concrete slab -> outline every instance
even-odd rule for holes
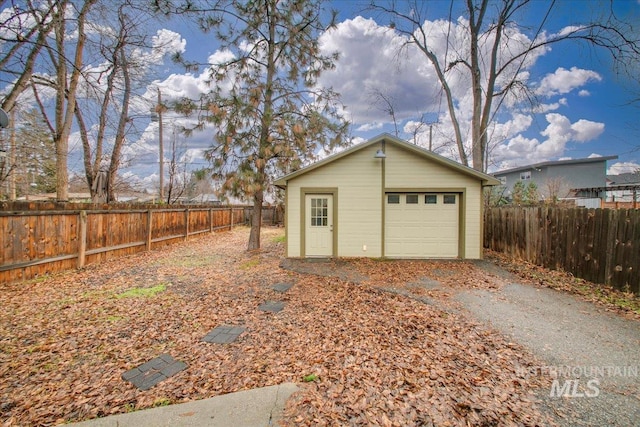
[[[277,283],[271,287],[272,290],[283,293],[289,290],[293,285],[293,283]]]
[[[163,354],[148,361],[137,367],[123,373],[120,377],[125,381],[130,382],[139,389],[144,391],[149,389],[158,383],[170,377],[187,368],[187,364],[181,361],[177,361],[170,354]]]
[[[251,427],[274,426],[281,417],[286,401],[299,388],[291,382],[283,384],[228,394],[207,399],[111,416],[78,423],[69,424],[78,427],[186,427]]]
[[[234,326],[218,326],[209,332],[202,340],[209,343],[214,343],[225,344],[230,343],[234,341],[245,331],[246,327]]]

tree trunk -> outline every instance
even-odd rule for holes
[[[251,217],[251,227],[248,246],[248,250],[255,250],[260,248],[260,233],[261,229],[262,209],[263,199],[264,195],[262,190],[255,192],[253,199],[253,207]]]
[[[110,163],[108,171],[108,188],[107,203],[116,202],[115,191],[115,184],[120,162],[122,148],[125,142],[126,136],[126,124],[128,119],[128,115],[131,93],[131,82],[129,66],[123,45],[119,52],[122,77],[124,84],[124,91],[122,101],[122,105]],[[104,95],[108,98],[108,93]]]
[[[472,166],[475,170],[482,171],[484,166],[483,147],[487,138],[482,138],[481,129],[481,120],[483,90],[482,83],[482,74],[480,65],[479,40],[483,20],[487,5],[487,0],[483,0],[480,6],[477,10],[474,4],[471,0],[467,0],[467,4],[470,20],[469,32],[470,30],[470,70],[472,82],[473,101],[472,114]]]
[[[54,138],[57,158],[56,171],[57,182],[56,187],[58,201],[68,201],[68,168],[67,164],[68,152],[68,141],[70,134],[76,106],[76,95],[83,63],[83,53],[85,41],[87,36],[84,29],[85,21],[89,10],[96,0],[87,0],[83,5],[77,19],[77,39],[72,67],[71,77],[67,83],[67,59],[64,53],[64,45],[66,32],[64,12],[67,2],[63,2],[59,7],[56,18],[55,43],[58,50],[58,61],[56,67],[58,88],[57,88],[55,113],[56,117],[56,130]]]
[[[258,157],[255,162],[256,170],[256,182],[253,184],[257,186],[253,196],[253,205],[251,229],[248,247],[248,250],[260,249],[260,236],[262,213],[262,205],[264,198],[265,183],[269,180],[268,179],[265,167],[266,163],[264,152],[266,147],[270,146],[269,135],[272,121],[273,103],[273,82],[276,71],[275,37],[277,23],[275,17],[276,13],[269,13],[270,18],[269,27],[269,35],[267,53],[267,65],[265,85],[264,110],[261,120],[261,126]],[[267,9],[275,8],[275,2],[269,1],[266,5]]]

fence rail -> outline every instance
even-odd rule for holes
[[[485,247],[500,252],[552,269],[562,269],[587,280],[640,294],[640,210],[632,209],[627,210],[537,207],[524,208],[511,207],[509,208],[490,208],[485,211],[484,240]]]
[[[79,209],[69,209],[70,205],[49,205],[46,210],[8,211],[14,205],[5,205],[0,213],[0,284],[37,277],[42,275],[75,268],[117,257],[150,250],[203,233],[230,229],[235,225],[248,223],[252,207],[229,207],[129,208],[86,209],[92,205],[81,205]],[[263,207],[263,223],[275,223],[278,219],[278,210],[273,207]]]

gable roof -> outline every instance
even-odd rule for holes
[[[274,181],[274,185],[281,188],[285,188],[288,181],[292,179],[361,150],[375,144],[379,143],[383,141],[388,144],[392,144],[409,151],[421,157],[435,162],[441,165],[455,170],[461,173],[475,178],[481,181],[483,186],[499,185],[501,183],[497,179],[490,175],[478,171],[447,158],[405,141],[386,133],[383,133],[365,142],[353,146],[341,152],[334,154],[303,168],[279,178]]]
[[[549,161],[528,165],[518,167],[494,172],[492,175],[495,176],[502,176],[511,173],[530,170],[533,169],[540,169],[545,168],[551,166],[560,166],[576,164],[582,164],[600,162],[604,162],[611,160],[618,159],[617,154],[612,156],[592,157],[588,158],[576,159]]]

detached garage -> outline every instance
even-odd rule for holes
[[[482,187],[500,184],[496,179],[387,134],[384,134],[276,180],[275,185],[285,190],[287,257],[375,257],[398,258],[457,258],[476,259],[482,257]]]

